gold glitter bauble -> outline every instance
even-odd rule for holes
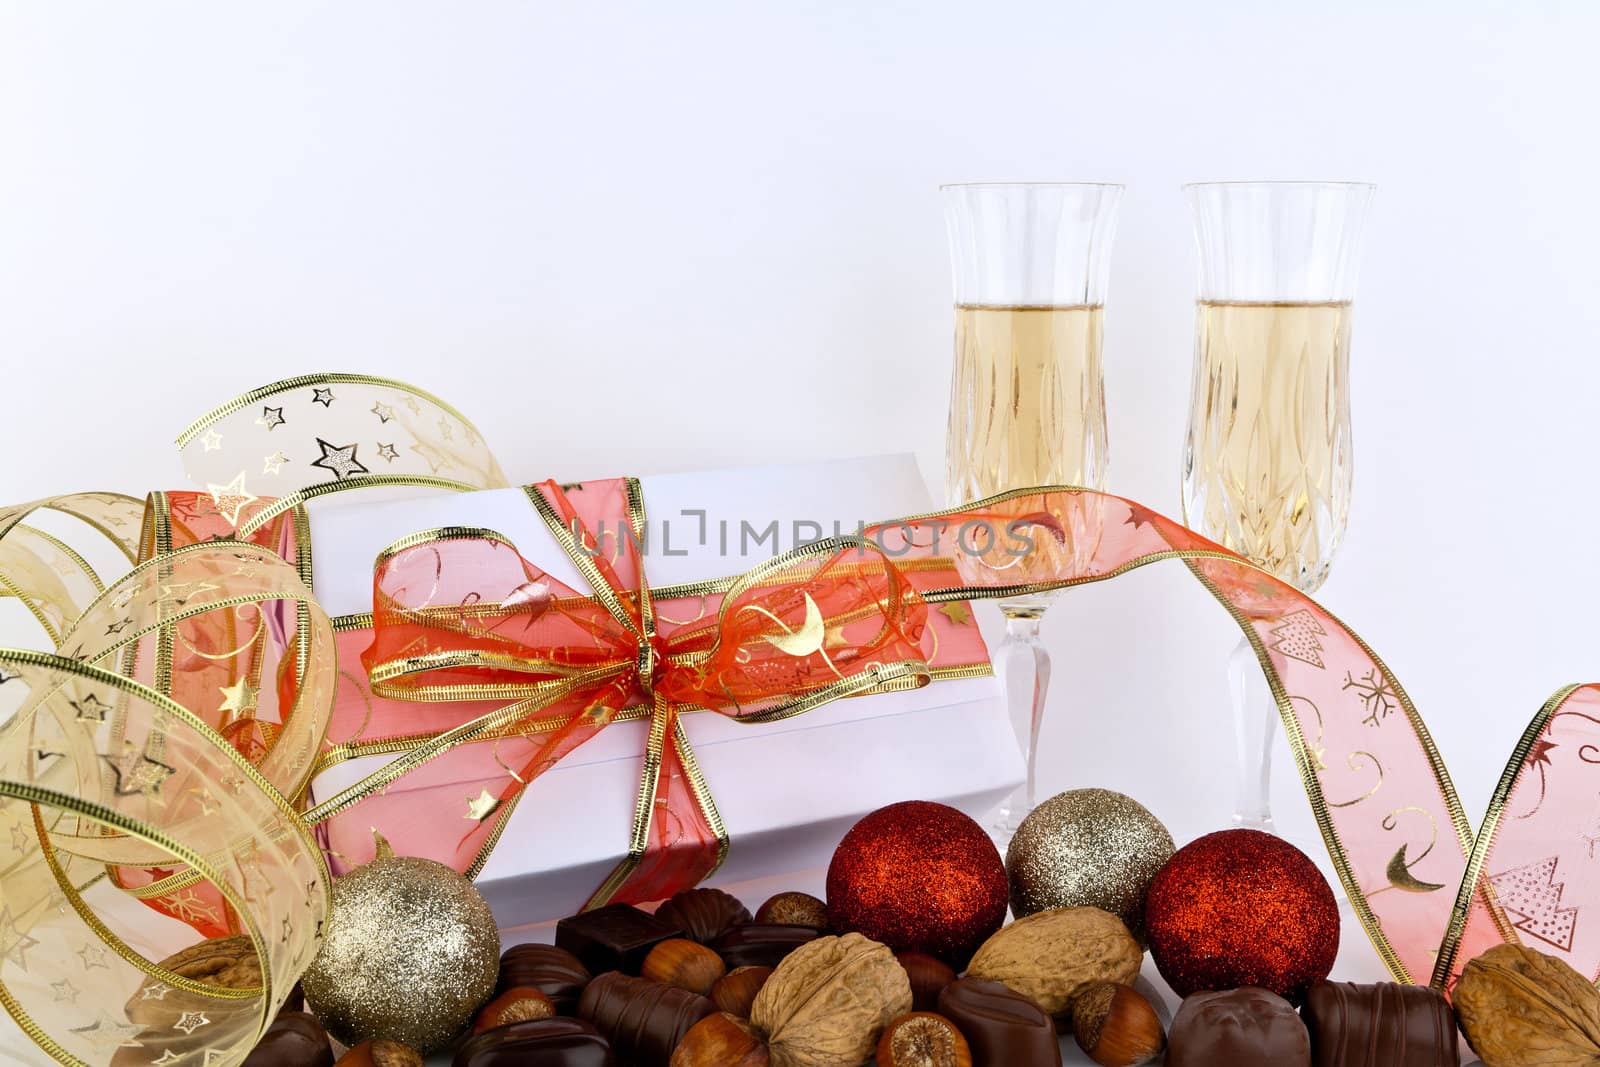
[[[302,980],[307,1006],[335,1038],[349,1046],[375,1037],[400,1042],[426,1054],[445,1046],[467,1026],[476,1010],[495,992],[501,942],[492,912],[472,884],[453,870],[432,860],[398,857],[379,836],[378,855],[372,862],[334,880],[325,943]]]
[[[1017,919],[1047,909],[1068,906],[1093,906],[1119,916],[1143,944],[1143,909],[1149,883],[1176,850],[1172,836],[1160,821],[1142,805],[1122,793],[1090,787],[1064,792],[1040,804],[1024,819],[1008,847],[1006,865],[1009,878],[1012,910]]]

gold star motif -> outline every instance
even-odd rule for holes
[[[191,788],[188,792],[197,798],[197,804],[203,816],[211,816],[217,813],[220,809],[213,794],[208,789],[201,787]]]
[[[167,995],[172,991],[170,987],[164,984],[159,983],[145,987],[142,991],[142,999],[147,1000],[164,1001]]]
[[[331,388],[314,388],[313,402],[322,404],[325,407],[331,407],[331,403],[336,399]]]
[[[1325,762],[1326,748],[1319,744],[1311,749],[1311,755],[1314,773],[1319,773],[1326,772],[1328,768]]]
[[[288,460],[284,453],[280,450],[264,458],[263,475],[275,475],[280,474],[283,466]]]
[[[116,758],[108,755],[102,756],[116,774],[115,793],[121,796],[143,795],[153,798],[159,798],[161,788],[167,779],[177,772],[175,768],[149,757],[139,750],[132,742],[128,742],[122,755]]]
[[[204,580],[185,582],[160,585],[159,596],[161,600],[171,602],[180,607],[186,606],[189,601],[200,594],[220,591],[220,587]]]
[[[416,398],[412,396],[407,396],[402,399],[402,403],[414,414],[420,414],[420,406]]]
[[[95,694],[89,693],[79,700],[67,702],[75,710],[77,722],[104,722],[112,706],[99,699]]]
[[[941,605],[936,609],[945,616],[955,625],[970,625],[972,621],[970,606],[964,601],[952,601]]]
[[[398,452],[393,443],[379,443],[377,450],[378,456],[391,463],[398,459]]]
[[[11,828],[11,840],[13,851],[20,853],[24,853],[31,850],[34,838],[24,824],[18,823]]]
[[[17,925],[9,906],[0,909],[0,960],[14,964],[26,972],[28,969],[25,953],[29,949],[38,947],[39,942],[21,931]]]
[[[451,425],[445,418],[441,418],[438,424],[441,437],[444,441],[449,441],[453,440],[453,429]]]
[[[281,425],[285,424],[286,420],[283,415],[283,407],[269,407],[263,406],[262,415],[255,421],[259,425],[265,426],[269,432]]]
[[[170,1047],[163,1052],[162,1058],[152,1061],[151,1067],[167,1067],[172,1064],[178,1063],[181,1058],[175,1054]]]
[[[316,441],[322,453],[318,460],[314,461],[309,465],[329,471],[334,474],[336,480],[342,481],[353,475],[369,473],[369,469],[359,461],[357,456],[358,444],[339,446],[333,445],[318,437]]]
[[[394,413],[392,407],[381,402],[375,402],[371,412],[379,418],[381,423],[386,423],[394,417]]]
[[[132,618],[124,618],[106,627],[106,635],[120,635],[125,629],[133,624]]]
[[[280,941],[284,944],[288,943],[292,936],[293,929],[291,920],[287,917],[282,920]]]
[[[197,1030],[211,1023],[210,1019],[202,1012],[184,1012],[178,1021],[174,1025],[174,1029],[181,1031],[186,1035],[191,1035]]]
[[[488,789],[483,789],[477,797],[468,799],[468,811],[464,818],[469,821],[481,822],[495,812],[500,804],[500,800],[489,793]]]
[[[141,1033],[143,1028],[139,1026],[118,1023],[101,1008],[97,1021],[89,1026],[68,1030],[73,1034],[78,1035],[87,1041],[103,1056],[113,1049],[121,1047],[143,1047],[134,1038]]]
[[[437,474],[440,470],[452,465],[452,461],[444,453],[434,446],[420,442],[411,446],[411,450],[421,456],[429,465],[432,472]]]
[[[219,687],[224,699],[220,706],[221,711],[239,714],[256,707],[259,690],[249,685],[245,679],[241,678],[231,686]]]
[[[54,1002],[58,1003],[63,1002],[75,1003],[80,992],[67,978],[51,984],[51,988],[54,996]]]
[[[106,950],[102,947],[91,943],[86,945],[76,953],[82,962],[85,972],[97,968],[109,970]]]
[[[237,526],[240,514],[245,507],[259,499],[247,491],[245,484],[245,474],[241,469],[227,485],[208,483],[207,488],[218,511],[232,525]]]
[[[222,447],[223,440],[222,436],[216,432],[214,428],[208,429],[201,439],[204,451],[209,452],[218,450]]]

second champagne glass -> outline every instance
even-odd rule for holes
[[[1349,375],[1352,304],[1364,219],[1374,186],[1347,182],[1228,182],[1187,185],[1200,259],[1192,401],[1181,469],[1185,523],[1309,594],[1325,581],[1348,519],[1352,476]],[[1270,756],[1279,715],[1248,640],[1241,640],[1230,661],[1238,763],[1236,824],[1271,831]]]
[[[955,350],[947,443],[946,491],[951,503],[961,503],[1015,489],[1058,483],[1103,489],[1107,471],[1107,435],[1102,368],[1102,325],[1111,246],[1121,185],[993,183],[943,186],[954,282]],[[1027,764],[1027,783],[1003,803],[990,830],[1003,846],[1035,803],[1037,743],[1048,691],[1051,664],[1038,635],[1048,597],[1034,596],[1001,600],[1007,635],[998,653],[1013,721]],[[1018,560],[1018,579],[1032,578],[1028,559]],[[1032,566],[1041,571],[1050,562],[1041,557]]]

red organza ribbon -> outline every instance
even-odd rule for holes
[[[662,897],[713,870],[726,838],[676,719],[697,708],[757,724],[846,696],[926,683],[929,676],[928,604],[1044,592],[1108,578],[1156,561],[1180,559],[1248,636],[1278,703],[1308,796],[1341,878],[1386,965],[1401,980],[1451,982],[1464,961],[1496,942],[1530,936],[1592,976],[1600,964],[1600,937],[1576,922],[1579,866],[1593,850],[1574,826],[1577,800],[1557,807],[1553,794],[1588,788],[1553,770],[1565,755],[1583,763],[1600,759],[1600,718],[1580,711],[1600,701],[1590,690],[1565,691],[1544,710],[1515,754],[1483,832],[1475,837],[1425,726],[1392,672],[1355,633],[1303,593],[1171,520],[1122,498],[1072,488],[1044,488],[869,527],[861,540],[835,539],[786,556],[698,596],[704,612],[688,623],[650,622],[652,601],[637,545],[627,539],[594,543],[599,520],[641,519],[636,482],[585,483],[580,507],[549,481],[528,492],[594,589],[580,596],[519,556],[504,539],[482,532],[444,530],[387,553],[377,567],[373,645],[365,658],[376,692],[420,702],[403,729],[391,723],[377,733],[412,741],[401,775],[436,760],[434,780],[471,781],[489,763],[498,768],[498,788],[486,790],[483,818],[454,849],[458,867],[476,869],[527,782],[620,717],[648,714],[653,728],[630,857],[595,899],[643,900]],[[343,806],[382,802],[381,781],[347,791]],[[1580,891],[1600,906],[1600,881]]]

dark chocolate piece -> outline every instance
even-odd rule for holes
[[[576,956],[564,949],[548,944],[521,944],[509,949],[502,955],[496,996],[518,986],[537,988],[552,1000],[559,1014],[569,1016],[574,1015],[583,990],[591,979],[591,974]]]
[[[708,998],[683,989],[615,972],[609,972],[594,978],[585,990],[579,1006],[579,1017],[591,1023],[608,1038],[619,1061],[632,1067],[667,1067],[672,1053],[683,1036],[701,1019],[716,1012],[715,1005]]]
[[[288,1011],[279,1014],[260,1041],[244,1060],[241,1067],[330,1067],[335,1062],[328,1034],[314,1016],[306,1013]]]
[[[688,938],[702,944],[709,945],[730,928],[751,922],[751,913],[737,898],[721,890],[710,888],[698,888],[680,892],[662,904],[655,914],[659,918],[672,923],[682,929]]]
[[[1240,989],[1192,994],[1184,1000],[1170,1027],[1166,1067],[1216,1067],[1225,1063],[1229,1067],[1311,1067],[1310,1041],[1305,1025],[1288,1001],[1264,989],[1246,986]]]
[[[1313,1060],[1317,1067],[1459,1067],[1459,1049],[1454,1012],[1443,994],[1434,988],[1384,983],[1366,985],[1322,981],[1311,986],[1302,1014],[1310,1036]]]
[[[529,1067],[536,1064],[545,1067],[615,1067],[616,1062],[608,1042],[593,1025],[578,1019],[555,1017],[515,1023],[484,1032],[468,1040],[454,1057],[453,1067]]]
[[[712,947],[723,959],[729,969],[744,966],[763,966],[774,967],[793,950],[821,936],[821,931],[809,926],[750,923],[732,928],[715,941]]]
[[[948,984],[939,996],[938,1012],[955,1024],[971,1047],[973,1067],[1060,1067],[1062,1062],[1056,1028],[1052,1019],[1030,1000],[998,982],[979,978],[963,978]]]
[[[559,920],[556,933],[556,945],[573,953],[593,975],[616,969],[632,975],[638,975],[646,954],[659,942],[684,935],[684,931],[676,925],[627,904],[614,904]]]

